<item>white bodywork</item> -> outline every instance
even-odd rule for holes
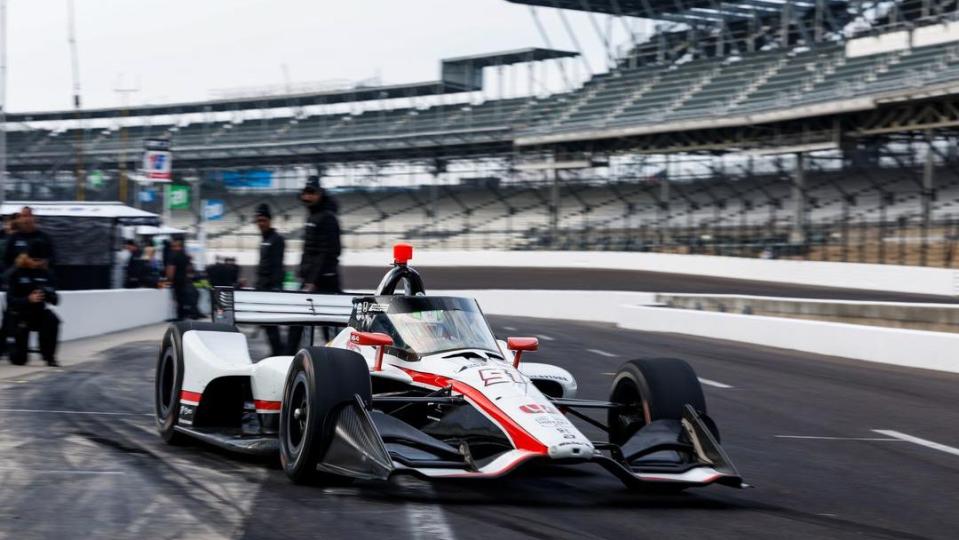
[[[454,394],[460,394],[499,427],[518,449],[555,458],[586,457],[592,453],[593,446],[533,384],[533,379],[543,379],[558,383],[563,388],[563,398],[575,397],[577,385],[571,374],[562,368],[540,363],[524,363],[517,369],[512,366],[512,355],[505,351],[504,360],[480,350],[470,351],[449,351],[425,357],[418,361],[408,362],[390,355],[385,356],[382,371],[373,371],[376,353],[376,347],[354,345],[349,339],[354,329],[345,328],[328,346],[357,351],[365,358],[373,376],[434,389],[441,387],[437,383],[454,386]],[[184,392],[202,395],[210,382],[217,378],[231,376],[250,376],[253,397],[257,412],[264,414],[279,413],[286,379],[293,356],[275,356],[253,363],[250,357],[246,336],[238,332],[188,331],[183,336],[183,350],[186,358],[183,383]],[[457,355],[462,352],[472,353],[468,359]]]
[[[410,376],[414,384],[431,389],[452,386],[453,394],[462,396],[503,431],[516,448],[555,459],[589,457],[593,452],[593,445],[533,384],[532,377],[541,377],[560,383],[565,391],[575,395],[576,384],[571,374],[560,368],[544,364],[530,364],[529,375],[511,365],[512,355],[500,353],[506,360],[482,350],[453,350],[426,356],[411,362],[389,355],[384,356],[383,373],[401,372]],[[375,366],[376,348],[371,346],[358,346],[349,340],[354,329],[346,328],[328,346],[353,350],[364,356],[371,371]],[[460,356],[468,352],[468,357]]]

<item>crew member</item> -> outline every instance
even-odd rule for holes
[[[189,314],[190,306],[187,283],[190,266],[190,260],[184,249],[183,240],[175,237],[170,244],[170,253],[165,270],[166,278],[170,285],[174,301],[176,305],[176,320],[184,320]]]
[[[38,228],[35,216],[31,207],[24,206],[15,222],[16,232],[9,236],[4,253],[4,264],[6,268],[12,268],[19,255],[27,252],[29,246],[35,243],[43,243],[47,245],[46,251],[49,255],[46,260],[47,269],[51,269],[55,262],[55,253],[52,240],[48,234]]]
[[[206,272],[207,278],[211,286],[218,287],[232,286],[233,284],[226,275],[226,271],[224,259],[220,256],[216,256],[214,264],[212,264],[206,267]]]
[[[139,288],[144,286],[146,269],[146,263],[142,258],[142,253],[138,244],[133,240],[126,240],[125,244],[125,248],[129,254],[129,258],[126,265],[124,288],[132,289],[133,288]]]
[[[255,222],[262,236],[260,247],[260,255],[256,273],[255,289],[263,291],[277,291],[282,289],[284,277],[284,266],[285,240],[272,226],[272,216],[269,206],[264,203],[257,207],[255,215]],[[283,348],[278,327],[274,325],[264,327],[271,348],[271,352],[274,357],[283,354]]]
[[[43,358],[49,366],[57,367],[56,352],[59,326],[60,322],[56,315],[45,306],[49,304],[56,305],[58,301],[52,275],[48,268],[50,253],[49,244],[38,242],[29,245],[27,252],[20,254],[15,261],[15,269],[10,275],[7,299],[15,333],[15,348],[11,355],[11,363],[23,366],[27,361],[29,335],[31,331],[37,331],[40,350]]]
[[[300,196],[309,213],[305,226],[303,252],[299,274],[305,291],[329,293],[337,293],[341,292],[338,269],[338,261],[341,251],[339,222],[336,216],[337,206],[334,200],[328,196],[320,186],[318,176],[310,176]]]
[[[341,250],[339,221],[336,216],[337,208],[335,200],[328,196],[319,184],[319,177],[314,175],[309,177],[300,195],[300,200],[308,208],[308,217],[305,225],[303,251],[299,272],[302,283],[302,290],[309,292],[336,294],[341,292],[338,268],[338,262]],[[289,333],[288,354],[295,354],[299,347],[303,327],[291,327]],[[329,337],[329,329],[324,328],[324,334]]]

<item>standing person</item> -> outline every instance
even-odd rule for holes
[[[187,317],[189,309],[189,303],[187,283],[190,260],[184,249],[183,240],[180,238],[174,238],[170,244],[170,251],[165,270],[165,276],[170,285],[174,301],[176,304],[176,320],[183,320]]]
[[[151,245],[146,245],[143,253],[144,275],[142,286],[148,288],[157,288],[160,280],[160,268],[156,256],[156,248]]]
[[[0,356],[7,354],[7,339],[11,332],[9,325],[13,322],[9,310],[9,302],[4,306],[3,315],[3,320],[0,324]],[[19,213],[14,213],[9,216],[5,216],[3,220],[3,235],[0,241],[0,248],[5,252],[7,244],[7,240],[16,232],[16,223],[19,217]],[[0,287],[5,291],[8,285],[8,280],[9,274],[13,272],[14,268],[7,266],[4,262],[6,257],[0,254],[0,283]]]
[[[303,291],[333,294],[341,293],[339,276],[338,261],[341,251],[339,222],[336,215],[337,207],[335,200],[328,196],[319,184],[319,177],[314,175],[309,177],[300,195],[301,202],[307,207],[308,217],[305,225],[303,251],[299,272]],[[290,327],[288,349],[288,353],[295,354],[298,349],[304,327]]]
[[[8,237],[4,254],[4,264],[6,268],[12,268],[17,257],[21,254],[26,253],[30,245],[37,243],[42,243],[48,246],[46,251],[49,255],[45,262],[49,271],[55,263],[55,252],[52,240],[45,232],[39,229],[32,208],[24,205],[15,223],[16,231]]]
[[[133,240],[127,240],[124,246],[129,255],[126,267],[124,283],[124,288],[130,289],[143,287],[145,279],[145,262],[142,258],[142,253],[138,244]]]
[[[207,278],[211,286],[215,287],[228,286],[234,286],[227,275],[224,259],[220,256],[216,256],[214,264],[212,264],[206,267],[206,272]]]
[[[236,257],[226,257],[224,265],[224,273],[225,279],[229,282],[229,286],[234,287],[240,287],[241,283],[240,274],[241,270],[239,266],[236,262]]]
[[[300,200],[305,204],[309,213],[305,226],[303,252],[299,273],[305,291],[331,293],[341,292],[338,268],[338,260],[341,253],[340,228],[336,214],[337,206],[334,200],[326,194],[319,184],[319,177],[310,176],[300,196]]]
[[[258,265],[256,271],[255,289],[263,291],[278,291],[282,289],[285,272],[284,268],[285,240],[272,226],[272,216],[269,206],[264,203],[257,207],[255,215],[255,221],[262,237]],[[274,325],[264,327],[271,349],[272,356],[283,355],[283,348],[281,340],[279,327]]]
[[[60,322],[54,313],[45,306],[48,304],[57,305],[58,299],[52,275],[48,269],[49,245],[39,242],[29,245],[27,252],[19,254],[15,262],[16,267],[10,275],[10,284],[7,299],[13,321],[11,326],[14,330],[16,338],[15,350],[11,355],[11,363],[23,366],[27,361],[29,335],[31,331],[37,331],[41,354],[48,365],[54,367],[59,366],[55,356]]]

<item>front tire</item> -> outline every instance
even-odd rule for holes
[[[368,366],[362,356],[353,351],[322,347],[308,347],[297,353],[290,367],[285,385],[280,415],[279,438],[281,464],[285,472],[294,483],[344,484],[352,480],[347,477],[317,471],[317,466],[325,454],[333,437],[338,412],[343,406],[352,402],[358,394],[366,405],[371,402],[371,384]]]
[[[609,441],[622,446],[640,429],[653,421],[663,419],[682,420],[684,406],[689,404],[705,417],[706,404],[701,385],[692,367],[682,359],[668,358],[653,358],[627,361],[619,370],[613,381],[609,401],[624,404],[623,408],[608,410]]]
[[[155,378],[155,415],[158,431],[167,444],[178,445],[187,442],[187,437],[175,430],[179,420],[180,402],[184,373],[183,336],[187,331],[194,330],[224,332],[237,332],[234,326],[214,323],[185,321],[171,324],[164,335],[158,357]]]

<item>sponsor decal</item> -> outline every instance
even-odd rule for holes
[[[478,370],[478,375],[486,387],[498,384],[512,383],[517,384],[527,384],[520,373],[497,367],[486,367]]]
[[[539,414],[543,413],[548,414],[558,414],[559,412],[556,408],[550,405],[542,404],[537,404],[532,404],[521,405],[519,408],[522,412],[530,414]]]

